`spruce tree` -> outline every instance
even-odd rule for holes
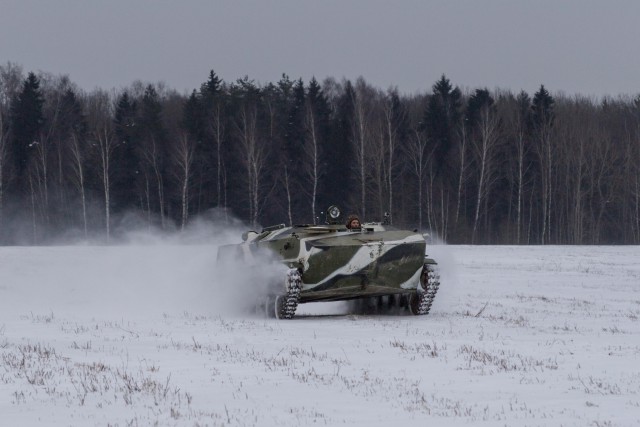
[[[58,152],[59,176],[60,182],[62,185],[63,178],[67,180],[65,167],[69,162],[69,150],[72,145],[74,149],[76,146],[84,152],[86,148],[85,144],[87,131],[88,127],[86,117],[83,110],[83,106],[73,89],[69,88],[64,93],[61,98],[59,115],[60,117],[57,132],[58,138],[56,142],[58,145]]]
[[[332,113],[330,135],[326,145],[326,158],[330,160],[326,166],[326,172],[320,199],[321,207],[325,208],[332,204],[336,204],[342,207],[348,213],[353,207],[349,205],[350,195],[353,189],[353,151],[351,131],[354,113],[353,101],[355,97],[355,92],[351,82],[347,81],[336,103],[336,111]]]
[[[57,130],[55,130],[56,137],[55,142],[58,148],[56,153],[58,169],[59,187],[56,193],[58,197],[55,204],[51,205],[52,220],[58,222],[57,227],[62,227],[74,225],[79,226],[84,232],[84,237],[88,236],[89,228],[87,206],[87,199],[89,176],[96,176],[90,171],[89,153],[87,140],[88,124],[81,100],[72,88],[67,88],[61,98]]]
[[[12,104],[10,113],[11,121],[11,129],[13,137],[12,144],[14,164],[17,180],[17,186],[18,191],[23,191],[29,186],[26,182],[26,173],[28,165],[30,149],[35,145],[39,143],[40,133],[43,127],[44,121],[43,109],[44,101],[43,95],[40,89],[40,81],[32,71],[22,85],[22,89]]]
[[[165,188],[167,160],[166,134],[162,122],[162,103],[154,85],[148,85],[142,97],[138,114],[138,118],[140,126],[141,144],[141,156],[146,184],[150,185],[155,196],[147,201],[147,207],[159,213],[160,217],[161,227],[165,228],[165,219],[166,205]]]
[[[472,128],[476,126],[478,122],[480,114],[481,109],[485,107],[491,108],[494,104],[494,100],[487,89],[477,89],[474,93],[469,99],[466,110],[465,115],[469,125]]]
[[[289,162],[293,164],[301,160],[301,154],[302,142],[304,138],[304,128],[303,124],[304,118],[305,91],[303,80],[299,79],[295,84],[293,88],[292,103],[290,107],[286,132],[286,149],[288,153]]]
[[[136,205],[139,200],[138,190],[140,182],[140,161],[139,157],[140,141],[140,129],[137,117],[137,103],[130,96],[126,90],[117,100],[114,121],[116,135],[118,142],[113,154],[114,171],[112,181],[112,198],[114,211],[121,211]]]
[[[324,137],[326,135],[330,113],[330,107],[327,99],[321,87],[314,76],[309,83],[307,94],[307,98],[309,103],[313,108],[318,117],[320,127]]]
[[[224,83],[215,72],[210,70],[207,81],[201,85],[198,99],[200,107],[199,117],[196,108],[196,99],[190,99],[186,114],[192,117],[192,133],[199,129],[194,135],[197,142],[193,168],[196,172],[196,181],[201,191],[198,191],[198,206],[205,209],[215,206],[225,208],[226,178],[225,166],[229,155],[229,146],[228,142],[230,131],[228,116],[228,94]]]
[[[444,168],[450,168],[450,155],[454,142],[454,136],[461,116],[462,96],[458,87],[454,88],[444,74],[432,87],[433,94],[429,97],[423,120],[423,128],[426,132],[428,138],[434,146],[434,158],[436,171],[440,171]]]
[[[61,115],[64,119],[60,126],[67,132],[74,132],[77,134],[84,136],[87,130],[86,118],[83,111],[83,107],[76,93],[71,89],[67,89],[62,98]]]
[[[532,111],[532,119],[534,127],[538,130],[545,128],[549,128],[553,126],[554,118],[554,105],[555,101],[543,85],[541,85],[539,90],[535,93],[531,107]]]
[[[153,85],[148,85],[146,88],[140,104],[139,117],[141,129],[144,138],[154,138],[158,142],[163,138],[164,134],[162,122],[162,105],[159,94]]]
[[[273,199],[278,200],[278,204],[271,204],[270,210],[266,215],[274,222],[285,222],[289,224],[293,222],[293,211],[290,203],[292,194],[290,184],[290,169],[289,158],[286,147],[286,136],[288,127],[290,110],[292,103],[294,82],[284,73],[281,78],[275,85],[273,89],[273,98],[272,103],[274,118],[274,126],[272,139],[274,160],[272,170],[274,181],[278,183],[274,188],[274,195]]]
[[[206,107],[209,107],[212,102],[221,94],[223,81],[217,75],[214,70],[211,70],[209,74],[208,79],[201,87],[200,92],[202,96]]]
[[[203,141],[204,135],[204,109],[199,94],[194,90],[184,104],[183,115],[181,121],[181,126],[187,131],[191,138],[199,142]]]
[[[541,195],[542,215],[542,228],[540,232],[540,243],[549,243],[552,225],[551,223],[553,206],[553,186],[552,177],[554,169],[554,147],[552,143],[551,133],[554,123],[554,100],[542,84],[539,91],[534,94],[532,105],[532,117],[537,151],[539,159],[539,175]]]

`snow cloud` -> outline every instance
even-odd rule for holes
[[[269,260],[256,259],[250,267],[239,258],[217,262],[218,250],[222,245],[240,243],[242,232],[249,229],[236,219],[222,222],[220,212],[212,212],[209,216],[196,219],[184,232],[164,233],[155,228],[138,226],[134,217],[123,217],[112,244],[65,238],[59,241],[65,245],[38,247],[0,248],[0,260],[6,266],[1,271],[0,282],[6,296],[0,302],[0,309],[7,311],[15,310],[42,313],[62,311],[83,316],[88,314],[107,315],[121,314],[126,317],[157,315],[166,312],[192,311],[207,314],[244,314],[266,291],[266,286],[281,274],[282,266]]]

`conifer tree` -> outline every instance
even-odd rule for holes
[[[12,102],[16,96],[23,80],[21,67],[8,61],[5,65],[0,65],[0,242],[6,234],[6,227],[3,227],[4,220],[5,200],[5,194],[7,191],[7,184],[11,181],[12,173],[12,159],[10,157],[10,132],[11,120],[10,107]]]
[[[434,147],[434,158],[436,171],[439,171],[449,166],[449,154],[454,143],[454,134],[458,123],[461,118],[462,96],[458,87],[454,88],[444,74],[432,87],[433,94],[429,97],[423,120],[423,126]]]
[[[201,117],[201,133],[197,139],[194,168],[198,171],[200,186],[216,188],[215,195],[210,191],[211,198],[204,195],[206,208],[214,205],[226,211],[226,163],[229,156],[229,148],[227,143],[229,122],[228,117],[228,99],[226,87],[224,83],[212,69],[207,81],[201,85],[200,91]],[[203,199],[203,194],[199,194],[198,200]]]
[[[548,243],[551,234],[552,198],[552,176],[554,167],[553,162],[552,130],[555,118],[554,109],[554,99],[545,88],[542,84],[540,88],[534,95],[532,106],[532,118],[537,152],[539,160],[539,176],[542,205],[542,228],[540,234],[540,243]]]
[[[353,99],[356,95],[351,81],[346,81],[340,90],[336,103],[336,109],[331,116],[331,129],[325,152],[328,160],[325,170],[326,171],[320,198],[321,207],[325,208],[332,204],[338,204],[348,211],[354,208],[349,205],[349,196],[353,189],[353,152],[351,131],[354,111]]]
[[[223,82],[217,75],[214,70],[210,70],[208,78],[206,82],[202,84],[200,91],[203,98],[205,104],[210,104],[214,102],[217,96],[221,94]],[[209,105],[206,106],[209,107]]]
[[[117,142],[113,155],[113,163],[118,166],[114,170],[112,183],[113,187],[112,193],[114,210],[119,211],[139,205],[140,200],[139,189],[141,184],[140,145],[140,128],[137,116],[137,102],[131,98],[128,92],[124,91],[117,100],[114,117],[114,125]]]
[[[187,131],[190,137],[199,142],[201,142],[204,138],[204,108],[201,101],[200,95],[194,90],[184,104],[183,114],[181,122],[182,127]]]
[[[532,118],[534,127],[538,130],[545,128],[549,128],[553,126],[555,116],[554,111],[554,100],[545,87],[541,85],[539,90],[534,95],[531,107],[532,111]]]
[[[11,132],[13,136],[12,147],[15,170],[17,181],[17,190],[24,192],[28,187],[26,174],[28,166],[30,149],[35,145],[39,143],[40,135],[44,122],[43,108],[44,100],[40,87],[40,81],[33,72],[30,72],[26,80],[23,82],[22,89],[12,104],[11,109]]]

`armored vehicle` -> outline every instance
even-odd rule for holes
[[[326,224],[308,224],[289,227],[282,224],[265,228],[260,232],[250,231],[243,234],[243,243],[220,247],[217,261],[223,262],[227,259],[241,260],[250,265],[251,259],[266,252],[283,265],[282,277],[269,285],[268,292],[259,306],[271,317],[289,319],[293,317],[299,303],[327,301],[358,300],[366,306],[376,306],[378,312],[406,310],[415,315],[428,314],[439,286],[439,276],[436,262],[425,255],[426,244],[424,236],[420,233],[394,228],[386,221],[375,223],[365,223],[354,229],[344,225],[342,213],[337,206],[331,206],[326,212]]]

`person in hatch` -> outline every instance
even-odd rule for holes
[[[347,222],[346,227],[351,230],[360,230],[361,228],[361,223],[358,216],[356,215],[350,215]]]

